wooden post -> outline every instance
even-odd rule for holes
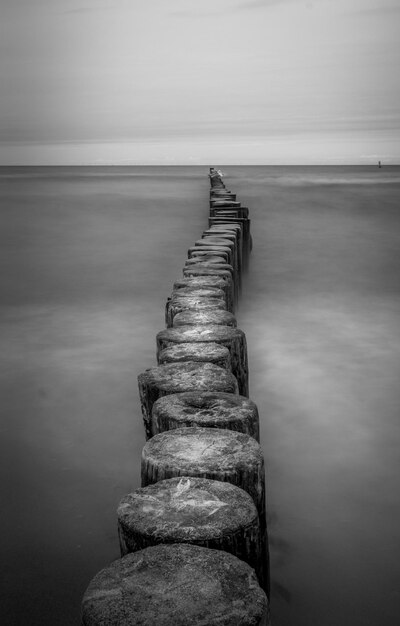
[[[117,512],[121,556],[161,543],[188,543],[228,552],[247,562],[262,580],[259,557],[261,545],[258,513],[253,500],[248,493],[230,483],[195,477],[177,477],[167,479],[137,490],[123,497],[118,507]]]
[[[230,201],[234,199],[230,196],[235,196],[235,200],[236,199],[236,195],[231,192],[231,190],[229,190],[225,187],[224,189],[216,189],[210,188],[210,200],[229,197]]]
[[[219,344],[210,342],[211,343],[184,343],[172,345],[162,350],[158,356],[158,364],[163,365],[169,363],[186,362],[188,361],[212,363],[231,372],[231,361],[229,349]]]
[[[237,209],[241,208],[241,203],[237,201],[232,201],[234,200],[224,198],[222,197],[223,198],[214,199],[210,200],[210,208],[233,208]]]
[[[249,393],[248,386],[248,366],[246,337],[243,331],[237,328],[219,325],[204,326],[184,326],[176,328],[171,328],[163,330],[158,333],[156,338],[157,346],[157,355],[162,350],[170,345],[182,343],[215,342],[224,345],[230,350],[232,367],[232,373],[236,376],[239,387],[239,393],[244,396],[248,397]]]
[[[227,251],[225,252],[221,250],[218,251],[214,250],[202,249],[198,247],[194,247],[189,253],[188,259],[210,259],[216,256],[221,259],[223,259],[223,263],[224,262],[229,264],[229,252]]]
[[[229,553],[189,544],[160,544],[127,555],[115,561],[98,573],[91,581],[83,597],[81,612],[82,626],[140,625],[163,626],[220,626],[224,624],[246,626],[268,626],[268,600],[259,585],[254,571],[248,564]]]
[[[247,270],[249,261],[249,257],[252,245],[250,230],[250,220],[247,218],[240,218],[236,216],[230,216],[232,217],[227,216],[222,216],[214,217],[210,216],[209,221],[209,226],[215,226],[220,225],[225,226],[228,224],[240,224],[242,228],[243,234],[243,269]]]
[[[238,385],[236,379],[232,373],[211,363],[187,362],[172,363],[147,369],[138,376],[139,392],[144,423],[147,438],[152,437],[151,416],[153,403],[160,397],[173,393],[198,390],[209,390],[222,391],[230,393],[238,393]]]
[[[219,229],[217,232],[211,227],[202,232],[202,239],[215,239],[213,238],[229,240],[234,245],[235,251],[236,255],[236,248],[238,248],[238,239],[237,234],[233,231],[227,231],[223,232]]]
[[[197,256],[201,253],[208,253],[212,252],[219,256],[225,256],[227,264],[233,265],[234,259],[233,251],[229,246],[221,245],[217,245],[202,241],[201,247],[197,245],[191,246],[188,250],[188,258],[192,258],[193,256]]]
[[[232,232],[236,234],[236,237],[238,241],[238,245],[241,255],[241,260],[244,252],[243,225],[239,223],[229,222],[225,223],[217,223],[209,226],[208,232],[216,234],[220,233],[224,238],[224,234]]]
[[[142,487],[155,483],[161,480],[178,476],[194,476],[229,482],[247,491],[251,496],[257,508],[260,524],[262,547],[260,558],[260,567],[263,571],[263,586],[269,598],[269,561],[267,548],[264,459],[261,448],[254,438],[245,434],[223,429],[189,427],[171,430],[156,435],[145,444],[142,451],[142,463],[141,467]]]
[[[246,207],[210,207],[210,216],[218,216],[222,217],[227,216],[234,216],[240,218],[248,218],[249,214],[249,209]]]
[[[227,307],[229,311],[234,312],[235,300],[235,291],[231,271],[224,269],[217,269],[210,267],[201,267],[201,265],[195,265],[183,268],[183,276],[187,278],[191,277],[210,276],[217,276],[224,279],[226,283],[226,292],[228,299]]]
[[[237,327],[237,323],[236,319],[232,313],[228,311],[215,308],[204,309],[198,310],[187,309],[179,313],[175,314],[173,321],[173,327],[187,326],[214,325],[222,325],[226,326]]]
[[[208,269],[214,269],[229,270],[231,273],[233,284],[236,292],[239,288],[239,276],[237,268],[235,268],[223,261],[219,263],[213,262],[206,259],[198,260],[200,259],[187,259],[185,262],[185,268],[198,267]]]
[[[228,222],[224,223],[214,224],[208,228],[205,232],[216,235],[221,234],[224,238],[225,234],[230,234],[234,233],[236,236],[240,250],[244,249],[243,248],[243,226],[239,223],[233,223]]]
[[[232,250],[233,256],[233,260],[232,265],[235,265],[236,256],[235,251],[235,239],[228,236],[226,237],[217,234],[213,235],[209,234],[204,236],[200,240],[196,240],[195,245],[197,247],[201,246],[216,245],[228,247]]]
[[[236,194],[232,193],[226,189],[222,190],[212,189],[210,191],[210,201],[214,200],[215,199],[228,199],[234,201],[236,201]]]
[[[259,416],[256,404],[243,396],[228,393],[203,391],[205,392],[187,392],[165,396],[155,402],[152,409],[152,426],[154,434],[177,428],[196,426],[202,427],[227,429],[244,433],[251,436],[259,442]]]
[[[223,238],[222,235],[204,235],[202,239],[195,241],[195,246],[200,247],[208,246],[209,244],[213,245],[223,245],[228,247],[232,250],[233,259],[231,264],[234,269],[235,278],[234,282],[236,297],[236,302],[238,297],[238,282],[237,278],[239,273],[239,261],[238,252],[236,244],[235,237],[228,236]]]
[[[183,277],[175,281],[173,285],[174,292],[184,288],[188,289],[207,288],[219,288],[223,290],[225,296],[226,306],[229,311],[230,294],[229,291],[229,286],[224,278],[222,278],[217,275],[213,276],[209,275],[195,277],[191,276],[187,277]]]
[[[185,282],[184,279],[179,283],[183,286],[175,289],[175,282],[174,284],[174,288],[171,298],[177,297],[184,298],[182,297],[197,298],[212,298],[224,301],[225,299],[225,293],[223,289],[213,285],[208,286],[204,284],[200,285],[198,280],[188,280]]]
[[[225,267],[230,269],[232,266],[228,265],[226,259],[222,256],[217,256],[216,254],[204,253],[200,256],[196,256],[186,259],[185,265],[191,265],[201,263],[216,264],[221,265],[222,263]]]
[[[226,303],[225,294],[222,290],[212,288],[208,289],[189,290],[183,289],[173,292],[171,297],[167,300],[165,310],[165,321],[167,327],[172,327],[175,315],[185,310],[202,310],[215,309],[226,310]]]
[[[231,240],[235,243],[235,249],[237,260],[237,265],[236,278],[239,288],[241,287],[242,261],[242,242],[241,229],[239,225],[238,225],[233,228],[229,228],[227,225],[223,230],[221,226],[213,226],[204,231],[203,232],[203,238],[213,236],[227,238]]]
[[[225,285],[225,281],[217,276],[199,277],[180,278],[174,282],[173,287],[174,290],[185,288],[191,289],[206,288],[216,288],[223,289]]]

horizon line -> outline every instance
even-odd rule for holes
[[[167,163],[163,162],[157,163],[152,162],[134,163],[120,162],[122,163],[85,163],[59,163],[55,164],[45,163],[16,163],[0,164],[0,168],[15,167],[47,167],[51,168],[66,167],[214,167],[211,162],[187,163]],[[266,163],[262,162],[256,163],[224,163],[218,162],[217,167],[256,167],[260,166],[265,167],[340,167],[344,166],[349,167],[356,167],[360,166],[367,167],[374,167],[380,164],[383,167],[396,166],[400,166],[400,162],[386,162],[379,160],[372,162],[345,162],[339,163],[325,162],[305,163],[299,162],[287,163],[283,162],[271,163]]]

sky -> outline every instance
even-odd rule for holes
[[[0,26],[0,164],[163,164],[341,164],[400,163],[400,0],[2,0]]]

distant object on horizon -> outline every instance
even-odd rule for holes
[[[381,161],[378,161],[378,167],[381,168],[382,166]]]

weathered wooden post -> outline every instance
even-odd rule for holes
[[[172,363],[146,369],[138,377],[139,392],[144,423],[147,438],[152,437],[151,416],[153,403],[160,397],[173,393],[198,390],[209,390],[222,391],[230,393],[238,393],[238,385],[236,379],[232,373],[211,363],[188,362]]]
[[[158,355],[158,364],[162,365],[170,363],[186,362],[188,361],[212,363],[231,372],[231,363],[230,352],[225,346],[215,343],[202,343],[186,343],[174,344],[162,350]]]
[[[210,216],[215,217],[219,216],[220,217],[229,216],[241,218],[249,218],[249,211],[248,207],[211,207],[210,210]]]
[[[236,235],[237,243],[242,256],[243,252],[243,228],[241,224],[237,223],[231,223],[227,222],[225,223],[215,224],[209,227],[205,232],[209,232],[211,234],[221,234],[224,238],[225,234],[233,233]]]
[[[185,265],[190,265],[201,262],[204,262],[216,264],[224,264],[228,265],[226,259],[222,256],[217,256],[216,254],[204,253],[200,256],[201,257],[197,256],[189,258],[185,261]]]
[[[137,490],[123,497],[119,504],[117,511],[121,556],[161,543],[188,543],[229,552],[245,561],[260,575],[260,558],[261,540],[258,513],[253,500],[248,493],[230,483],[195,477],[177,477],[167,479]]]
[[[226,237],[222,237],[222,235],[213,235],[209,234],[203,236],[202,239],[196,241],[195,244],[196,247],[206,247],[210,245],[222,245],[226,247],[229,247],[232,253],[232,262],[231,264],[234,269],[234,281],[233,281],[235,293],[235,301],[237,302],[239,290],[238,280],[239,268],[239,263],[238,252],[236,244],[235,237],[227,235]]]
[[[217,235],[221,234],[223,238],[227,233],[233,233],[236,235],[238,250],[239,248],[240,253],[241,269],[243,265],[243,256],[245,251],[244,246],[243,231],[243,227],[240,223],[230,222],[224,223],[219,223],[209,226],[208,232],[213,233]]]
[[[228,199],[222,197],[222,198],[215,199],[210,200],[210,208],[233,208],[237,209],[241,208],[241,203],[228,198]]]
[[[235,293],[239,293],[239,277],[237,267],[233,267],[232,265],[228,264],[223,260],[222,262],[211,262],[207,259],[194,259],[190,258],[185,261],[185,265],[184,270],[195,268],[229,271],[231,273],[232,281]]]
[[[223,289],[225,286],[225,281],[217,276],[206,276],[202,277],[181,277],[176,280],[173,284],[173,291],[184,288],[191,289],[216,288]]]
[[[197,261],[208,260],[210,261],[215,259],[219,259],[217,263],[225,263],[229,265],[228,257],[230,253],[226,252],[197,248],[193,251],[189,253],[188,260]]]
[[[203,275],[205,276],[189,277],[183,277],[175,281],[173,285],[173,290],[176,291],[184,288],[188,289],[207,288],[218,288],[223,290],[225,296],[226,308],[231,311],[229,307],[230,297],[229,286],[224,278],[222,278],[216,275]]]
[[[202,246],[191,246],[188,250],[188,258],[191,258],[206,254],[214,253],[214,255],[223,256],[227,263],[233,266],[234,261],[234,257],[232,249],[228,246],[222,245],[216,245],[213,243],[206,242],[202,242]]]
[[[152,426],[154,434],[177,428],[197,426],[202,427],[227,429],[244,433],[251,436],[259,442],[259,416],[256,404],[249,399],[243,396],[220,392],[202,391],[198,392],[187,392],[169,395],[158,399],[154,404],[152,410]]]
[[[166,302],[165,315],[166,327],[172,327],[175,315],[186,310],[202,310],[215,309],[226,310],[226,296],[224,290],[213,288],[193,289],[183,288],[173,292],[171,296]]]
[[[233,281],[237,281],[236,280],[237,273],[234,267],[226,262],[224,258],[219,258],[215,256],[207,258],[208,257],[202,258],[194,257],[185,260],[185,268],[190,267],[194,265],[214,269],[218,269],[229,270],[231,273]]]
[[[224,310],[213,308],[197,310],[188,309],[176,314],[173,320],[173,327],[185,326],[216,325],[220,325],[236,327],[237,325],[237,320],[231,312]]]
[[[268,600],[259,585],[254,571],[248,564],[229,553],[189,544],[160,544],[127,555],[100,571],[92,580],[83,597],[81,612],[82,626],[145,626],[220,626],[224,624],[232,626],[268,626]]]
[[[226,189],[211,189],[210,192],[210,201],[214,200],[215,199],[228,199],[234,201],[236,200],[236,194],[233,193]]]
[[[241,285],[242,265],[242,246],[241,229],[236,230],[232,228],[225,227],[224,231],[221,227],[216,226],[212,226],[203,232],[203,238],[212,237],[222,237],[226,239],[229,239],[234,242],[235,246],[235,252],[237,260],[236,277],[236,281],[240,290]]]
[[[250,231],[250,219],[246,218],[242,218],[237,216],[233,214],[234,215],[219,215],[214,217],[210,215],[209,222],[209,226],[225,226],[228,224],[238,224],[241,226],[243,234],[243,268],[245,271],[248,267],[250,253],[252,245],[252,241]]]
[[[236,239],[234,235],[228,234],[224,236],[222,234],[214,233],[203,234],[202,239],[196,241],[195,246],[199,247],[211,245],[218,245],[228,247],[232,250],[233,260],[232,264],[235,269],[238,270],[238,263],[236,245]]]
[[[179,476],[194,476],[229,482],[247,491],[253,499],[259,515],[262,547],[260,557],[260,568],[263,572],[262,585],[269,597],[269,565],[266,516],[264,459],[261,448],[255,439],[245,434],[223,429],[189,427],[171,430],[155,435],[147,441],[142,451],[142,487],[152,484],[164,479]]]
[[[235,290],[231,271],[226,269],[217,269],[214,267],[202,267],[200,264],[192,266],[183,267],[183,276],[187,278],[193,277],[216,276],[224,279],[226,283],[226,291],[228,299],[227,307],[229,311],[234,312],[235,300]]]
[[[206,325],[204,326],[184,326],[166,329],[159,332],[156,337],[157,349],[157,355],[162,350],[170,345],[184,343],[210,342],[222,344],[230,350],[231,358],[232,371],[238,382],[240,394],[248,397],[249,393],[248,382],[248,369],[247,346],[245,333],[241,329],[219,325]]]

